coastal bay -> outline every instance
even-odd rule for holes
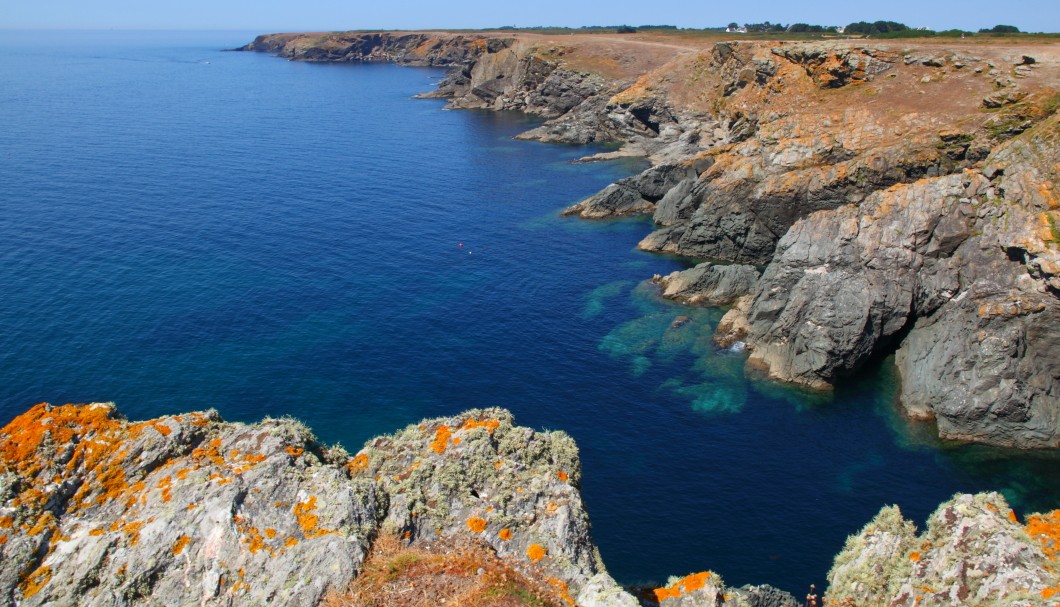
[[[367,439],[425,418],[496,403],[514,411],[522,425],[563,430],[577,440],[584,469],[583,489],[595,540],[611,573],[623,583],[661,584],[669,574],[712,568],[734,583],[768,582],[795,592],[821,579],[844,540],[889,502],[919,522],[955,491],[1001,490],[1020,513],[1057,507],[1059,483],[1053,456],[944,444],[897,413],[895,374],[875,365],[841,385],[826,399],[744,376],[742,354],[718,348],[709,340],[723,312],[666,302],[645,279],[687,268],[689,262],[634,250],[653,226],[639,218],[591,222],[558,216],[560,210],[646,167],[639,161],[572,165],[573,160],[611,148],[548,145],[511,139],[542,122],[514,112],[442,112],[443,101],[410,98],[431,88],[442,72],[385,65],[308,65],[257,54],[217,52],[244,42],[248,34],[196,40],[151,36],[81,40],[75,55],[46,36],[13,42],[2,69],[20,84],[2,102],[14,126],[0,140],[12,163],[4,173],[4,299],[2,423],[39,401],[117,400],[124,413],[137,419],[215,406],[227,420],[254,422],[267,415],[305,419],[323,443],[343,442],[352,452]]]

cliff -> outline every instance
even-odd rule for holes
[[[451,418],[431,419],[370,441],[357,454],[319,444],[307,428],[288,418],[248,425],[223,422],[213,410],[132,423],[120,417],[112,404],[85,405],[37,405],[0,430],[0,605],[436,605],[455,599],[468,604],[636,607],[640,603],[609,577],[590,536],[590,523],[579,493],[581,471],[575,443],[561,432],[540,432],[516,425],[504,409],[471,410]],[[1030,516],[1022,526],[999,495],[959,496],[938,510],[922,537],[890,507],[849,541],[829,577],[835,605],[918,604],[921,594],[933,605],[964,605],[969,596],[981,604],[1038,605],[1058,592],[1057,547],[1060,512]],[[666,607],[793,607],[792,596],[767,586],[727,587],[719,575],[706,571],[672,579],[643,600]]]
[[[563,212],[591,219],[650,213],[657,228],[639,244],[642,249],[712,261],[684,276],[658,277],[666,295],[702,305],[733,306],[715,336],[720,345],[746,341],[749,367],[782,381],[823,389],[894,351],[902,378],[902,404],[911,417],[936,420],[941,437],[1021,448],[1060,447],[1060,337],[1060,263],[1057,108],[1060,104],[1060,47],[1044,43],[971,45],[919,41],[721,42],[670,35],[607,36],[603,35],[549,36],[524,34],[352,34],[264,35],[245,48],[306,61],[386,61],[450,67],[449,75],[430,96],[448,98],[452,107],[524,110],[548,120],[519,137],[554,142],[616,142],[623,148],[599,158],[641,154],[653,161],[651,169],[616,183]]]

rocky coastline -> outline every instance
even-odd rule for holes
[[[1054,44],[1035,47],[863,41],[689,43],[583,36],[575,40],[514,34],[338,33],[263,35],[244,48],[300,61],[382,61],[449,68],[448,76],[427,97],[447,98],[450,107],[521,110],[547,119],[519,138],[561,143],[614,142],[623,147],[600,158],[634,154],[648,158],[653,166],[566,209],[563,213],[591,219],[650,214],[657,228],[638,245],[641,249],[709,261],[712,269],[692,268],[689,276],[658,277],[665,294],[695,305],[732,306],[714,334],[719,345],[745,342],[749,365],[774,379],[822,390],[893,352],[902,379],[901,406],[911,418],[934,420],[941,438],[1025,449],[1060,447],[1060,199],[1056,187],[1060,169],[1060,53]]]
[[[716,572],[702,571],[671,579],[663,586],[632,594],[610,578],[591,537],[591,525],[580,495],[581,471],[577,447],[568,435],[519,427],[506,409],[471,410],[449,418],[430,419],[367,442],[357,454],[318,443],[308,428],[291,419],[268,419],[252,425],[224,422],[215,411],[193,412],[134,423],[122,418],[111,403],[55,406],[38,404],[0,430],[0,605],[280,605],[284,606],[351,605],[352,587],[382,565],[381,589],[404,593],[418,586],[442,593],[400,604],[438,604],[456,598],[480,604],[609,607],[793,607],[800,604],[792,595],[766,585],[730,588]],[[891,506],[848,540],[830,573],[824,605],[1052,605],[1060,594],[1060,510],[1018,518],[999,494],[959,495],[938,508],[921,534]],[[474,569],[462,573],[458,563],[475,553]],[[442,563],[438,570],[412,565]]]

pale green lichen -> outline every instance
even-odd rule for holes
[[[891,596],[892,587],[898,579],[907,577],[913,565],[906,556],[916,545],[916,526],[903,518],[898,506],[889,506],[882,509],[878,515],[858,533],[849,537],[828,575],[829,582],[828,601],[840,604],[845,600],[864,601],[869,598]]]

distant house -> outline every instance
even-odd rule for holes
[[[726,28],[726,33],[747,33],[748,31],[747,27],[743,26],[739,26],[735,27],[730,26]]]
[[[846,26],[835,26],[835,31],[840,34],[845,33]]]

